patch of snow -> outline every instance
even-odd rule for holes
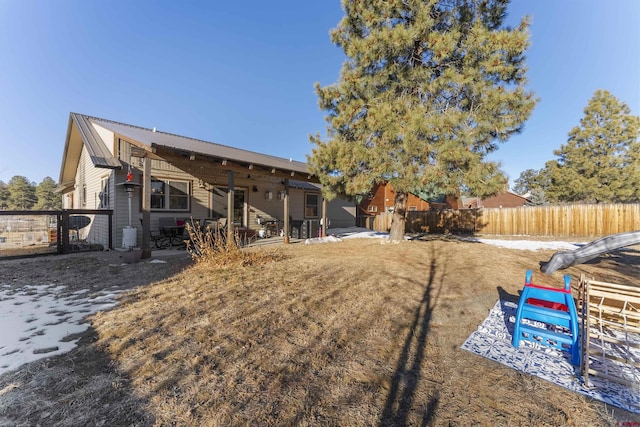
[[[362,232],[348,233],[343,235],[342,237],[343,239],[358,238],[387,238],[389,237],[389,233],[380,232],[372,231],[364,231]]]
[[[340,242],[344,239],[361,238],[388,238],[389,233],[374,231],[366,228],[358,227],[349,227],[347,228],[341,228],[327,229],[327,237],[318,237],[306,239],[305,244],[327,243],[332,242]]]
[[[482,243],[509,249],[528,250],[534,251],[539,250],[574,250],[579,248],[580,246],[574,243],[559,241],[546,241],[524,240],[504,240],[496,239],[474,238],[466,238],[462,240]]]
[[[326,243],[335,242],[340,242],[343,240],[335,236],[328,236],[326,237],[322,237],[310,238],[305,240],[305,245],[314,244]]]
[[[580,247],[579,244],[561,241],[512,240],[474,238],[461,238],[461,240],[476,242],[509,249],[538,251],[539,250],[574,250]],[[369,229],[360,227],[350,227],[346,228],[327,229],[327,235],[336,237],[340,240],[327,240],[330,238],[319,238],[307,239],[306,244],[342,241],[339,239],[360,238],[388,238],[389,233],[373,231]]]
[[[67,296],[59,295],[65,286],[31,285],[15,291],[4,285],[0,290],[0,322],[2,326],[0,337],[0,374],[16,369],[25,364],[39,359],[65,353],[73,349],[76,345],[77,340],[68,340],[67,336],[84,332],[90,326],[84,319],[86,315],[110,308],[118,304],[115,300],[117,292],[98,295],[94,298],[79,298],[83,294],[79,291]]]

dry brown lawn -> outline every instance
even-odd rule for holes
[[[219,268],[196,264],[163,280],[139,287],[125,296],[117,308],[92,317],[93,330],[72,354],[34,365],[52,373],[49,377],[35,367],[0,376],[0,420],[13,420],[15,424],[72,425],[84,416],[98,425],[221,426],[248,425],[306,426],[547,425],[598,426],[640,422],[639,416],[603,404],[460,349],[463,342],[484,319],[498,298],[517,299],[527,269],[534,269],[534,282],[559,287],[566,272],[576,279],[583,271],[599,280],[637,285],[640,274],[640,247],[633,247],[548,276],[538,272],[538,261],[547,261],[554,252],[512,250],[450,238],[439,237],[393,244],[376,239],[354,239],[341,242],[305,246],[298,244],[260,250],[265,261],[256,265]],[[57,395],[45,389],[58,386]]]

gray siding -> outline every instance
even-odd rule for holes
[[[111,169],[95,168],[85,147],[83,147],[75,179],[76,184],[73,194],[73,198],[74,202],[73,207],[68,203],[70,199],[65,197],[65,207],[76,209],[99,209],[99,194],[101,190],[101,180],[103,176],[110,176],[113,172]],[[88,215],[91,220],[90,224],[78,231],[78,238],[89,243],[97,243],[102,245],[107,249],[109,240],[108,231],[108,216],[102,216]]]
[[[327,203],[327,216],[329,220],[329,228],[342,228],[351,227],[356,225],[356,206],[354,202],[350,202],[342,199],[335,199]]]

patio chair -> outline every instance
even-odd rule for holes
[[[218,232],[222,232],[226,227],[226,218],[208,218],[203,220],[202,219],[201,227],[201,231],[205,232],[209,231],[214,233]]]
[[[159,230],[155,230],[149,229],[149,235],[150,241],[153,242],[155,249],[167,249],[170,245],[170,240]],[[139,220],[144,231],[144,224],[142,219]]]
[[[184,232],[185,226],[182,220],[180,225],[175,217],[159,217],[159,225],[161,233],[165,235],[169,240],[169,247],[178,246],[184,246]]]

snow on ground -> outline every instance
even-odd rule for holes
[[[327,236],[323,238],[319,237],[306,239],[304,244],[315,244],[322,243],[339,242],[344,239],[357,238],[386,238],[390,235],[388,233],[378,232],[366,228],[354,227],[347,228],[327,229]]]
[[[461,238],[461,240],[476,242],[487,244],[510,249],[527,250],[574,250],[580,248],[579,244],[560,241],[513,240],[490,239],[482,238]],[[337,242],[351,238],[388,238],[389,233],[379,232],[374,231],[364,228],[354,227],[349,228],[327,229],[327,237],[306,239],[305,244],[311,244]]]
[[[574,250],[580,247],[578,244],[559,241],[546,241],[524,240],[505,240],[495,239],[473,238],[466,238],[465,240],[477,242],[496,246],[510,249],[529,250],[535,251],[538,250],[556,250],[560,251],[569,250]]]
[[[12,286],[0,282],[0,374],[16,369],[25,364],[38,359],[68,352],[75,347],[77,341],[68,337],[86,330],[90,325],[84,320],[87,315],[116,306],[116,293],[106,291],[95,294],[90,298],[87,294],[88,290],[80,291],[65,296],[65,286],[55,285],[32,285],[16,289]],[[465,240],[519,250],[538,250],[542,249],[561,250],[571,250],[579,248],[576,244],[564,242],[525,240],[507,240],[476,238],[465,238]],[[388,237],[388,233],[377,232],[364,228],[351,227],[340,229],[327,229],[328,237],[307,239],[304,244],[333,243],[353,238],[375,238],[384,239]]]
[[[85,294],[89,291],[79,291],[64,297],[59,295],[65,291],[65,286],[55,285],[33,285],[15,289],[9,285],[0,285],[0,322],[2,326],[0,332],[0,374],[17,368],[24,364],[43,358],[68,352],[75,347],[77,340],[69,340],[68,337],[85,331],[90,325],[83,320],[86,315],[113,307],[116,303],[116,293],[101,292],[91,297]]]

